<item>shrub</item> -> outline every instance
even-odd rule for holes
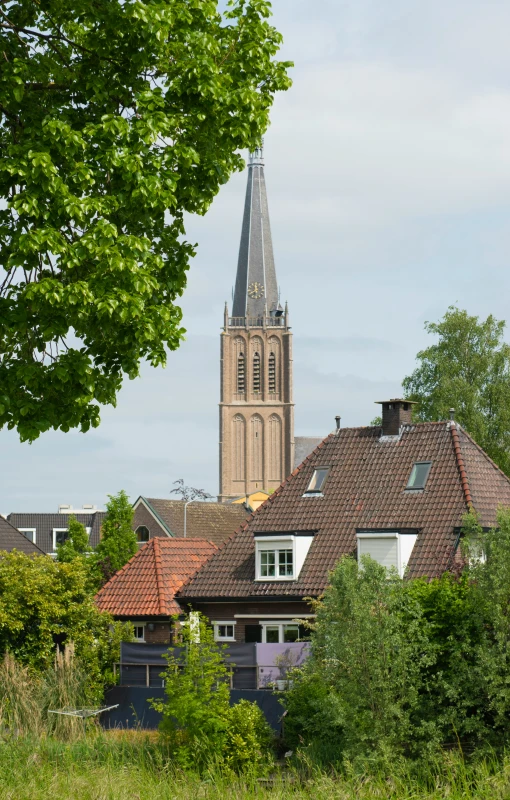
[[[203,769],[212,763],[227,765],[231,770],[240,771],[260,762],[268,752],[272,735],[260,709],[245,700],[230,708],[230,693],[227,681],[228,671],[223,658],[223,647],[215,642],[212,630],[200,614],[193,612],[182,627],[182,650],[171,649],[167,659],[168,664],[164,674],[166,701],[151,701],[154,708],[162,713],[163,717],[160,727],[161,733],[174,759],[183,767]]]
[[[253,768],[259,774],[267,770],[271,763],[270,755],[273,742],[273,733],[265,718],[264,714],[257,704],[242,699],[230,708],[227,717],[227,726],[223,746],[222,758],[225,765],[237,773],[249,771]]]

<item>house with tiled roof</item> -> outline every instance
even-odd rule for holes
[[[31,542],[44,552],[56,557],[57,546],[65,541],[68,535],[68,523],[70,515],[74,515],[77,520],[84,526],[89,536],[89,543],[90,547],[96,547],[99,542],[101,534],[101,526],[107,513],[99,510],[93,505],[85,505],[77,510],[68,505],[60,505],[58,513],[38,513],[34,512],[14,513],[7,514],[7,520]]]
[[[495,524],[498,505],[510,506],[510,481],[455,420],[412,424],[411,402],[398,399],[382,402],[382,426],[337,429],[325,439],[253,515],[179,592],[179,603],[201,611],[214,621],[219,619],[232,641],[292,642],[300,635],[297,620],[312,613],[305,598],[320,596],[328,584],[328,574],[343,555],[369,555],[387,567],[395,567],[401,575],[437,577],[450,568],[458,555],[463,515],[474,507],[484,528]]]
[[[26,537],[4,517],[0,515],[0,551],[11,552],[14,550],[29,555],[45,555],[44,551]]]
[[[140,496],[133,505],[134,512],[133,527],[140,545],[156,537],[169,538],[182,537],[208,540],[219,546],[247,520],[250,513],[243,504],[224,504],[216,502],[193,501],[186,503],[182,500],[159,499]]]
[[[99,609],[111,613],[117,620],[132,622],[136,641],[141,642],[165,644],[171,642],[172,617],[184,613],[175,595],[183,584],[201,568],[217,549],[213,542],[197,539],[161,537],[156,536],[138,551],[101,589],[96,596],[96,603]]]

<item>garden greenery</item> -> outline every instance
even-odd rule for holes
[[[163,714],[160,730],[176,762],[186,768],[204,768],[214,763],[237,772],[249,769],[265,770],[271,763],[270,753],[273,736],[262,712],[256,704],[243,700],[231,707],[227,667],[224,660],[223,648],[214,641],[213,631],[200,614],[193,612],[182,626],[182,650],[171,649],[167,658],[168,664],[164,674],[166,701],[152,701],[152,706]]]
[[[510,613],[510,510],[500,509],[496,528],[484,532],[472,512],[464,520],[464,569],[433,579],[401,579],[366,556],[360,565],[351,557],[343,558],[331,575],[330,585],[323,598],[315,604],[317,614],[312,637],[312,657],[301,669],[294,672],[294,688],[284,695],[287,707],[286,738],[290,747],[305,745],[319,760],[332,761],[413,757],[427,758],[446,746],[464,749],[502,748],[510,741]]]

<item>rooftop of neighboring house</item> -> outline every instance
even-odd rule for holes
[[[188,504],[186,510],[186,537],[204,539],[218,545],[223,542],[247,520],[249,513],[243,505],[225,504],[210,502],[196,501]],[[139,497],[134,504],[135,516],[135,527],[140,515],[136,513],[139,506],[144,506],[163,532],[172,537],[184,537],[184,501]],[[150,530],[150,539],[155,534]]]
[[[60,505],[58,513],[10,513],[7,517],[8,521],[17,529],[23,531],[26,537],[36,544],[40,549],[49,554],[55,553],[60,533],[67,531],[69,516],[74,515],[79,522],[83,524],[89,533],[89,543],[93,548],[99,543],[101,525],[106,515],[105,511],[97,510],[95,506],[84,506],[80,509],[75,509],[68,505]]]
[[[34,544],[6,519],[0,515],[0,551],[5,551],[10,552],[14,550],[27,554],[44,555],[44,551]]]
[[[116,617],[137,618],[160,616],[169,616],[181,613],[181,608],[175,598],[176,591],[218,550],[212,542],[196,539],[172,538],[155,537],[142,547],[121,570],[116,573],[102,588],[96,596],[96,604],[101,610],[109,612]]]
[[[181,591],[179,596],[189,600],[256,597],[263,598],[318,596],[326,587],[329,573],[343,554],[370,555],[388,566],[396,566],[403,575],[406,566],[410,576],[438,576],[450,567],[457,551],[463,516],[472,505],[479,514],[480,522],[485,527],[495,524],[498,504],[510,506],[510,481],[462,428],[453,421],[412,424],[410,402],[397,399],[383,402],[383,426],[339,429],[328,436]]]

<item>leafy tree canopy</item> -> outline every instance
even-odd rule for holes
[[[90,551],[88,543],[89,538],[85,527],[78,521],[74,515],[69,516],[68,531],[68,537],[64,543],[57,545],[57,561],[62,562],[69,562],[78,557],[81,557]]]
[[[74,641],[76,653],[88,671],[91,683],[100,696],[104,677],[111,669],[112,663],[118,659],[120,637],[129,639],[132,632],[120,623],[114,623],[110,615],[97,609],[90,589],[88,569],[84,559],[75,559],[69,563],[59,563],[47,556],[29,556],[15,551],[11,553],[2,553],[0,560],[0,654],[8,650],[22,663],[37,671],[52,667],[57,646]]]
[[[96,549],[95,559],[90,563],[94,564],[98,582],[101,586],[116,572],[124,566],[127,562],[138,550],[136,535],[132,529],[133,509],[125,491],[120,491],[116,496],[109,495],[109,501],[106,507],[107,515],[102,525],[101,532],[101,539]]]
[[[165,364],[167,348],[176,350],[184,333],[176,300],[182,293],[194,247],[184,240],[183,212],[204,214],[223,182],[244,165],[238,149],[256,147],[267,126],[274,93],[291,85],[286,73],[289,63],[275,61],[282,37],[269,23],[269,0],[230,0],[223,15],[214,0],[9,0],[0,4],[0,412],[0,427],[17,428],[22,440],[33,440],[49,428],[86,430],[99,424],[99,404],[114,403],[124,375],[137,376],[142,358],[155,366]]]
[[[454,407],[456,420],[466,429],[503,471],[510,475],[510,346],[503,341],[505,322],[496,320],[492,315],[483,320],[455,307],[450,307],[442,320],[437,323],[426,322],[426,330],[437,337],[436,343],[418,353],[417,358],[419,364],[414,372],[402,381],[406,397],[419,401],[415,416],[420,422],[448,419],[449,409]]]

